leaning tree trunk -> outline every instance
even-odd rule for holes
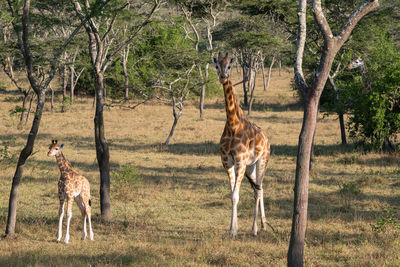
[[[171,139],[173,135],[177,124],[180,117],[181,117],[182,113],[182,108],[178,108],[179,110],[178,114],[176,111],[176,107],[174,99],[172,102],[173,107],[173,111],[174,121],[169,134],[166,140],[162,145],[167,146],[169,144],[170,140]]]
[[[43,91],[38,98],[35,115],[30,132],[28,136],[27,142],[20,154],[17,165],[15,173],[12,181],[12,185],[10,193],[8,213],[7,224],[5,234],[10,237],[16,236],[15,235],[16,214],[18,194],[20,181],[23,173],[23,168],[27,159],[31,155],[33,150],[34,144],[38,131],[42,115],[43,109],[45,102],[45,91]]]
[[[100,205],[102,218],[106,220],[111,220],[110,190],[110,177],[109,154],[109,148],[105,137],[104,124],[103,110],[104,104],[104,78],[102,73],[95,73],[95,83],[96,105],[94,122],[96,151],[97,159],[99,167],[100,175]]]

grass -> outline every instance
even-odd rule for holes
[[[0,239],[0,266],[118,266],[122,265],[149,266],[206,266],[210,265],[271,266],[285,266],[291,226],[294,178],[298,137],[301,128],[302,112],[290,87],[291,73],[284,73],[280,76],[274,72],[269,91],[262,91],[262,80],[258,82],[255,106],[250,119],[265,130],[272,144],[272,154],[264,184],[267,221],[273,227],[255,237],[251,235],[254,196],[247,181],[242,184],[238,212],[239,232],[237,238],[231,239],[228,235],[230,221],[231,205],[228,180],[220,161],[218,145],[225,121],[225,112],[222,99],[209,99],[206,103],[204,119],[200,119],[196,101],[185,106],[170,147],[164,148],[160,145],[167,136],[173,120],[170,107],[155,102],[141,106],[134,110],[111,109],[105,111],[105,129],[110,148],[112,179],[112,206],[113,220],[108,223],[102,222],[99,215],[99,179],[93,135],[93,111],[90,99],[79,99],[63,114],[60,101],[56,101],[56,112],[51,113],[47,104],[33,153],[27,162],[19,192],[16,240]],[[315,163],[310,179],[308,224],[305,248],[305,266],[400,266],[400,237],[397,218],[400,204],[399,157],[395,155],[362,152],[351,146],[341,146],[339,124],[334,115],[323,119],[320,115],[315,140]],[[53,138],[65,144],[64,153],[76,171],[86,176],[92,184],[93,226],[96,241],[80,241],[82,227],[78,208],[74,205],[71,223],[71,239],[68,245],[55,242],[58,210],[57,183],[59,172],[55,159],[47,157],[48,146]],[[9,116],[9,110],[19,103],[10,85],[0,93],[0,152],[7,146],[7,158],[0,158],[0,230],[4,231],[6,224],[9,192],[18,154],[25,143],[29,128],[18,129],[18,116]],[[234,73],[235,82],[239,80],[238,74]]]

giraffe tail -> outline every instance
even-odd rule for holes
[[[245,175],[247,178],[253,189],[254,191],[254,189],[261,190],[261,186],[255,183],[246,172]]]
[[[91,206],[91,199],[89,199],[89,200],[88,203],[89,201],[89,206]]]

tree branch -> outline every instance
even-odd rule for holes
[[[308,87],[305,81],[302,66],[304,50],[306,38],[306,10],[307,0],[299,0],[299,8],[298,12],[299,22],[297,37],[297,45],[296,52],[294,60],[294,69],[295,77],[294,77],[296,84],[301,92],[304,94]]]

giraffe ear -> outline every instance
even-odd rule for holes
[[[217,65],[217,59],[214,57],[212,57],[212,61],[214,65]]]
[[[64,144],[61,144],[59,147],[59,149],[62,149],[64,146]]]
[[[231,65],[235,63],[234,62],[237,60],[235,58],[231,58],[230,63]]]

